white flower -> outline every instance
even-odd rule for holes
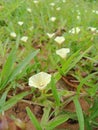
[[[54,39],[58,44],[62,44],[65,40],[66,39],[62,36],[58,36]]]
[[[31,26],[29,29],[31,32],[34,28],[34,26]]]
[[[73,29],[69,30],[69,33],[76,34],[74,33],[78,34],[80,32],[80,28],[78,27],[74,27],[76,28],[71,28]]]
[[[55,22],[56,21],[56,17],[52,17],[51,16],[50,21]]]
[[[25,23],[23,21],[19,21],[18,24],[19,25],[21,26]]]
[[[51,38],[56,35],[54,34],[56,33],[50,33],[52,34],[48,33],[47,32],[47,36],[50,38]]]
[[[34,0],[34,1],[32,2],[36,4],[40,2],[38,0]]]
[[[98,10],[92,10],[93,13],[98,14]]]
[[[22,36],[20,40],[24,42],[27,42],[28,38],[27,36],[23,36],[23,38]]]
[[[15,32],[11,32],[10,35],[11,37],[15,38],[16,37],[16,33]]]
[[[58,11],[62,9],[59,7],[56,8],[57,12]]]
[[[47,73],[43,72],[39,72],[41,73],[36,74],[33,76],[29,78],[29,86],[37,88],[41,90],[42,90],[50,83],[51,79],[51,75]]]
[[[31,8],[27,8],[27,10],[30,14],[32,12]]]
[[[89,30],[93,32],[97,30],[95,27],[88,27],[88,31]]]
[[[65,58],[66,58],[68,52],[69,54],[70,50],[69,48],[62,48],[58,50],[56,50],[56,54],[60,56],[60,57],[64,59]]]
[[[80,20],[81,19],[79,15],[77,15],[77,19]]]
[[[67,0],[62,0],[63,3],[67,2],[65,1]]]
[[[50,3],[50,6],[55,6],[55,3]]]

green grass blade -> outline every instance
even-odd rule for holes
[[[13,49],[10,53],[4,66],[3,67],[1,74],[1,80],[4,81],[6,77],[7,80],[12,71],[13,65],[15,61],[16,57],[16,49]]]
[[[48,124],[46,126],[47,130],[52,130],[56,127],[63,123],[69,119],[69,117],[66,113],[65,115],[61,115],[48,122]]]
[[[26,110],[29,117],[36,129],[37,130],[42,130],[42,129],[39,123],[34,115],[31,111],[30,108],[27,107]]]
[[[4,103],[5,103],[8,91],[5,91],[2,95],[0,101],[0,106],[1,108]]]
[[[28,65],[30,61],[38,54],[39,50],[35,51],[34,52],[29,54],[19,65],[15,68],[11,74],[10,73],[9,79],[6,79],[1,85],[1,90],[3,88],[10,82],[16,78],[17,75],[18,77],[18,73],[19,74],[24,70],[27,65],[27,63]]]
[[[70,70],[80,61],[83,56],[84,58],[84,55],[88,52],[89,52],[90,49],[91,51],[92,46],[90,47],[86,50],[80,55],[80,50],[79,50],[76,52],[70,57],[69,58],[63,65],[61,71],[62,72],[65,74]],[[59,72],[55,74],[55,80],[58,81],[61,77],[62,76],[61,73],[60,74]]]
[[[7,101],[5,103],[0,109],[0,112],[5,111],[9,109],[13,106],[25,96],[27,96],[27,95],[31,93],[29,92],[23,92],[23,93],[16,95],[11,98]]]
[[[20,73],[22,72],[20,71],[24,71],[23,70],[30,61],[38,54],[39,50],[35,51],[34,52],[29,54],[16,68],[11,75],[10,80],[11,81]]]
[[[51,107],[45,107],[44,109],[44,113],[41,120],[41,126],[43,127],[48,123],[50,111],[51,109]]]
[[[85,84],[87,81],[88,80],[94,77],[94,75],[98,74],[98,72],[94,72],[96,73],[89,74],[85,79],[84,77],[82,81],[81,79],[81,81],[77,88],[77,93],[79,94],[81,89],[84,83]]]
[[[51,87],[54,98],[55,98],[56,106],[60,106],[60,98],[57,91],[54,79],[53,78],[52,76],[51,83]]]
[[[82,109],[79,102],[77,97],[74,97],[73,101],[74,101],[75,106],[78,119],[80,128],[80,130],[84,130],[84,118],[83,114]]]

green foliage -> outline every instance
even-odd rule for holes
[[[27,86],[28,78],[34,74],[42,71],[45,72],[49,72],[52,76],[51,83],[47,87],[45,91],[41,92],[38,89],[33,95],[33,99],[31,102],[39,105],[44,106],[44,111],[40,124],[34,115],[29,108],[26,109],[29,116],[36,129],[40,130],[44,129],[49,130],[55,129],[59,125],[67,121],[69,118],[74,119],[79,121],[80,130],[83,130],[85,125],[87,130],[91,130],[95,127],[98,127],[98,120],[97,122],[98,114],[97,96],[98,90],[98,27],[97,23],[98,19],[98,0],[66,0],[66,3],[62,0],[39,0],[39,3],[34,3],[34,0],[0,0],[0,96],[0,112],[6,111],[22,99],[22,98],[27,95],[31,92],[25,92],[15,95],[6,101],[7,96],[10,89],[16,89],[18,85],[22,86],[22,84]],[[75,80],[78,85],[76,90],[70,92],[67,88],[69,84],[63,87],[57,87],[57,84],[62,77],[63,76],[67,76],[69,75],[76,79]],[[76,113],[75,117],[71,116],[75,112],[71,113],[71,112],[61,114],[65,105],[73,100],[76,108]],[[70,52],[64,60],[56,54],[56,50],[61,48],[70,48]],[[87,101],[89,105],[88,112],[83,111],[78,99],[83,95]],[[56,36],[63,36],[66,40],[59,46],[55,41]],[[77,33],[70,33],[71,30],[76,27],[77,27],[81,30]],[[51,38],[48,37],[47,33],[55,33],[55,35]],[[24,36],[28,37],[27,41],[23,41],[20,39]],[[56,20],[54,22],[50,21],[51,17],[56,17]],[[11,32],[15,32],[16,36],[15,37],[11,36]],[[19,26],[18,22],[23,21],[23,25]],[[77,94],[78,98],[73,96],[73,95]],[[50,121],[50,118],[52,115],[53,117]],[[82,75],[85,73],[85,76]]]
[[[76,109],[76,111],[79,123],[80,130],[84,130],[84,118],[82,110],[79,102],[77,97],[73,97],[75,98],[73,99]]]
[[[33,125],[35,126],[36,130],[42,130],[42,129],[39,123],[34,115],[31,111],[30,108],[27,107],[26,109],[31,121],[32,121]]]
[[[4,112],[4,111],[8,110],[10,108],[15,105],[16,103],[19,102],[24,96],[26,96],[31,93],[30,92],[23,92],[23,93],[13,96],[12,98],[5,102],[5,100],[3,101],[3,97],[6,98],[6,95],[5,95],[6,93],[3,94],[3,96],[2,96],[1,101],[2,101],[1,103],[2,103],[2,106],[0,105],[0,113]],[[5,97],[4,96],[5,96]],[[2,103],[3,102],[3,103]]]

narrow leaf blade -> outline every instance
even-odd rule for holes
[[[31,111],[30,108],[27,107],[26,110],[29,117],[36,129],[37,130],[42,130],[42,129],[39,123],[34,115]]]

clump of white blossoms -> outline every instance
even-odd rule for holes
[[[67,55],[70,51],[70,49],[68,48],[63,48],[56,50],[56,54],[60,56],[60,57],[64,59],[64,57],[65,59]]]
[[[52,17],[51,16],[50,21],[55,22],[56,21],[56,17]]]
[[[18,25],[22,26],[24,23],[23,21],[18,21]]]
[[[58,44],[62,44],[65,40],[66,39],[62,36],[58,36],[54,39]]]
[[[74,27],[76,28],[71,28],[73,29],[69,30],[69,33],[76,34],[78,34],[80,32],[80,28],[78,27]]]
[[[23,36],[23,38],[22,36],[20,40],[24,42],[27,42],[28,38],[27,36]]]
[[[43,72],[41,72],[39,73],[34,75],[29,78],[29,85],[30,87],[34,87],[40,89],[41,90],[45,89],[46,86],[50,83],[51,79],[51,75],[47,73]]]
[[[15,32],[11,32],[10,35],[11,37],[15,38],[16,37],[16,33]]]
[[[55,33],[47,33],[47,35],[50,39],[51,38],[56,35],[55,34]]]

